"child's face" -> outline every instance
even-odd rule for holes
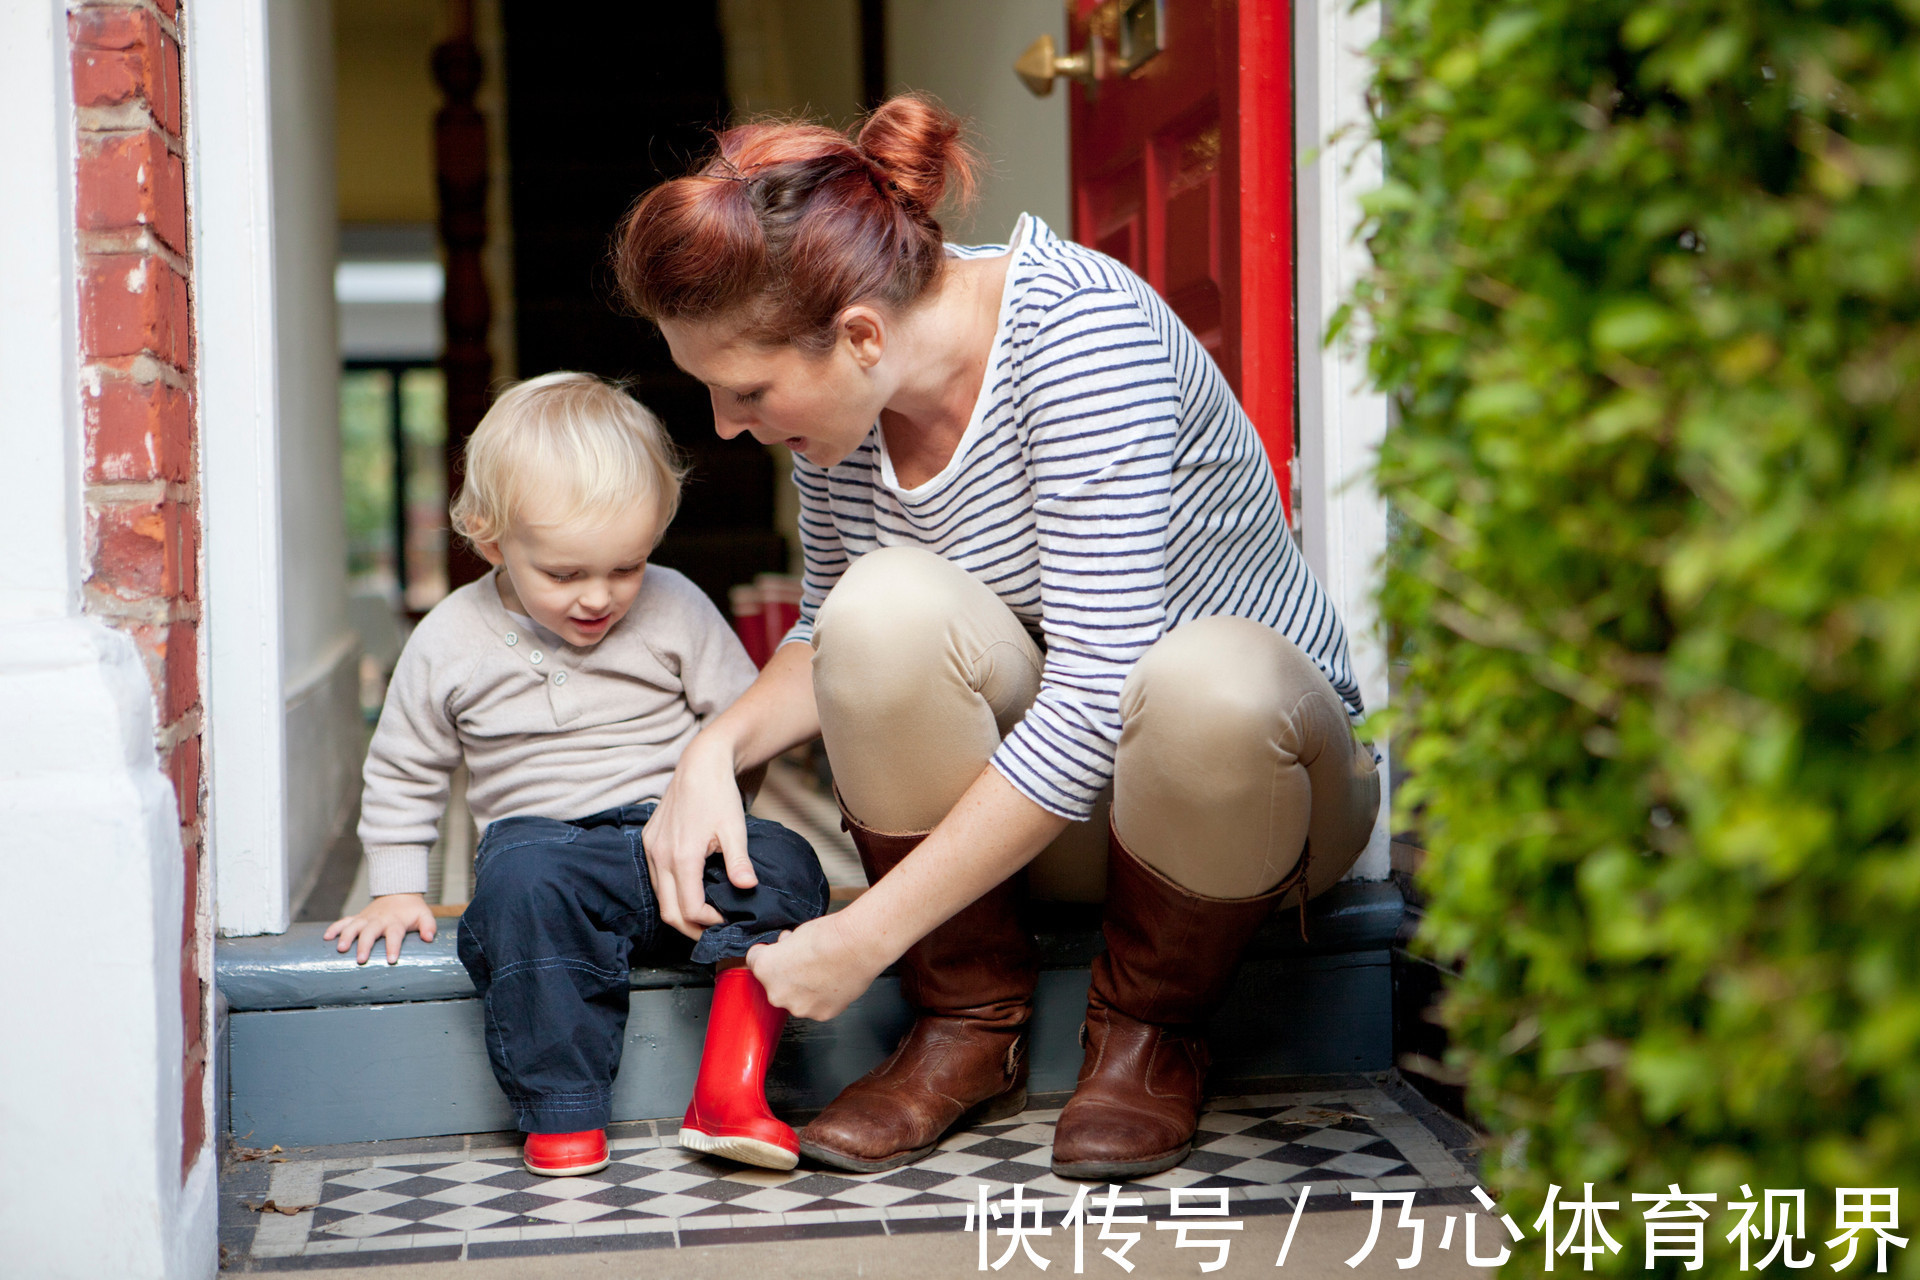
[[[478,543],[478,549],[490,563],[505,568],[501,582],[503,604],[529,616],[570,644],[582,647],[596,645],[627,612],[638,594],[646,564],[657,534],[657,516],[647,503],[595,523],[543,520],[535,507],[497,542]]]

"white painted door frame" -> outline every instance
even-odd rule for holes
[[[1333,314],[1370,267],[1370,254],[1356,236],[1361,218],[1360,197],[1381,183],[1381,155],[1371,138],[1367,92],[1372,70],[1364,52],[1381,34],[1379,2],[1353,7],[1348,0],[1294,0],[1295,142],[1298,159],[1296,204],[1299,444],[1302,523],[1306,556],[1347,627],[1355,673],[1369,712],[1385,708],[1389,690],[1386,646],[1375,599],[1388,530],[1386,505],[1369,478],[1388,420],[1387,399],[1368,383],[1363,335],[1350,334],[1331,348],[1324,343]],[[1388,875],[1391,801],[1387,769],[1390,745],[1381,739],[1382,809],[1368,848],[1351,873],[1355,879],[1383,879]]]
[[[278,361],[267,0],[195,0],[193,38],[187,42],[192,118],[188,136],[192,204],[205,563],[203,629],[207,648],[207,761],[210,850],[215,879],[216,925],[222,935],[284,931],[290,912],[286,849],[288,796],[283,627]]]

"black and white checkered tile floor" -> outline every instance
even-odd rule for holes
[[[1059,1179],[1047,1170],[1056,1109],[1036,1109],[950,1137],[935,1154],[911,1166],[879,1175],[848,1175],[804,1167],[783,1174],[704,1157],[678,1147],[672,1120],[616,1126],[610,1167],[590,1177],[551,1179],[525,1173],[515,1144],[370,1155],[362,1148],[294,1152],[284,1163],[232,1165],[226,1179],[222,1235],[230,1266],[243,1253],[256,1269],[314,1266],[346,1254],[386,1253],[392,1262],[960,1229],[983,1184],[997,1198],[1020,1183],[1028,1199],[1044,1198],[1049,1217],[1065,1209],[1081,1184]],[[1475,1180],[1434,1130],[1372,1082],[1355,1080],[1347,1087],[1218,1099],[1209,1106],[1196,1149],[1182,1166],[1127,1188],[1164,1212],[1172,1188],[1226,1188],[1233,1212],[1250,1214],[1289,1208],[1303,1183],[1320,1192],[1366,1190],[1454,1190],[1451,1201]],[[279,1210],[257,1211],[265,1199]]]

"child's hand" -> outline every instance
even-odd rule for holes
[[[337,951],[346,952],[358,941],[357,963],[363,965],[368,962],[376,941],[385,937],[387,964],[397,964],[404,937],[410,930],[418,933],[424,943],[433,941],[436,931],[436,921],[423,895],[414,893],[396,893],[373,898],[360,913],[337,921],[324,932],[323,939],[330,941],[338,937]]]
[[[707,749],[705,739],[697,738],[687,748],[654,813],[642,831],[642,841],[649,874],[661,917],[669,926],[696,940],[706,927],[723,923],[723,916],[705,899],[704,867],[711,852],[722,852],[730,882],[743,890],[758,883],[748,855],[743,801],[729,752]]]

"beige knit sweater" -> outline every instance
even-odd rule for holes
[[[359,835],[368,856],[371,894],[426,891],[431,847],[448,797],[450,775],[464,757],[470,774],[467,801],[480,831],[501,818],[528,815],[570,819],[658,797],[702,722],[728,707],[755,679],[756,670],[732,630],[703,592],[673,569],[649,565],[633,607],[596,646],[584,648],[544,641],[504,609],[492,574],[453,592],[423,619],[402,651],[366,761]]]

